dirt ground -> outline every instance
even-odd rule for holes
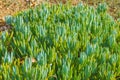
[[[32,7],[36,6],[36,5],[46,1],[47,0],[0,0],[0,23],[4,18],[4,17],[8,15],[12,15],[16,13],[17,12],[27,9],[30,7]],[[119,18],[120,16],[120,0],[106,0],[107,4],[108,2],[109,7],[109,11],[112,16],[114,16],[114,18]],[[101,2],[99,1],[101,0],[81,0],[81,1],[87,4],[91,5],[95,5]],[[59,3],[59,1],[63,1],[61,2],[66,3],[67,0],[49,0],[50,3]],[[77,4],[80,0],[68,0],[74,5]]]
[[[5,17],[3,16],[11,15],[19,11],[25,10],[25,9],[29,8],[29,3],[27,1],[23,0],[0,0],[0,19],[3,19]]]

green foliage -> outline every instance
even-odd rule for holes
[[[21,80],[25,79],[30,80],[57,80],[90,80],[99,80],[97,79],[106,80],[111,80],[118,79],[120,75],[120,24],[119,20],[115,21],[106,11],[107,9],[105,4],[100,4],[97,9],[97,10],[90,6],[85,6],[80,3],[76,6],[68,5],[69,4],[64,5],[60,4],[59,5],[55,5],[43,4],[32,9],[22,12],[15,16],[10,16],[6,18],[6,23],[13,25],[13,29],[10,34],[6,31],[2,33],[0,41],[0,78],[2,79],[9,80],[13,79]],[[21,58],[26,58],[21,64]],[[32,58],[36,59],[35,63],[32,62]]]

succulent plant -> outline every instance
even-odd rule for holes
[[[52,80],[56,79],[61,80],[90,80],[88,79],[95,80],[99,79],[104,80],[111,80],[118,79],[120,75],[120,41],[119,36],[120,30],[119,25],[120,27],[119,20],[115,21],[106,11],[106,4],[101,5],[96,9],[91,6],[84,5],[80,4],[73,6],[68,4],[64,5],[60,4],[56,5],[44,4],[20,13],[17,15],[9,17],[6,17],[6,22],[13,25],[13,28],[10,34],[6,31],[2,33],[2,39],[0,39],[0,79],[15,79],[20,80],[24,79],[33,80],[45,80],[49,79]],[[21,58],[25,58],[22,61]],[[35,64],[33,61],[34,58]]]

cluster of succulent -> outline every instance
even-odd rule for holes
[[[62,5],[63,4],[53,5],[47,4],[43,4],[22,12],[14,16],[10,16],[6,17],[6,23],[14,26],[8,35],[8,31],[3,31],[1,36],[0,43],[0,79],[9,80],[15,80],[13,79],[22,80],[24,79],[29,80],[68,80],[99,80],[97,79],[104,80],[111,80],[120,79],[120,20],[115,20],[106,12],[107,8],[106,8],[105,4],[100,4],[97,9],[91,6],[84,5],[80,2],[77,6],[73,6],[68,4]]]

